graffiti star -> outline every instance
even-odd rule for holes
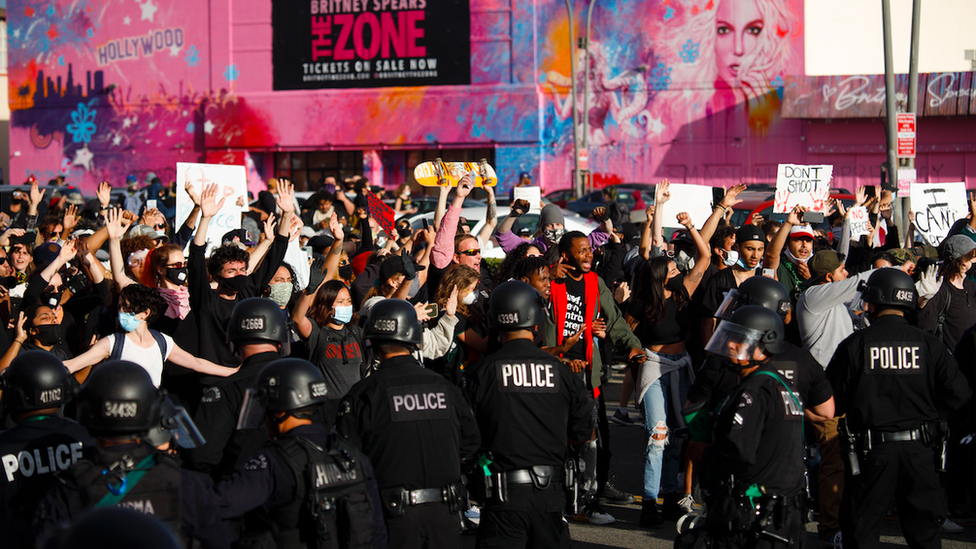
[[[122,136],[119,134],[117,134],[113,136],[112,140],[112,144],[115,146],[120,146],[122,140]]]
[[[123,24],[129,26],[127,25],[131,25],[131,19],[129,16],[125,16],[123,19]]]
[[[660,118],[656,118],[650,117],[648,123],[648,128],[649,132],[655,135],[660,135],[665,128],[665,126],[662,122]]]
[[[204,125],[204,132],[210,135],[215,128],[215,126],[211,121],[207,120]]]
[[[180,47],[174,44],[175,45],[173,45],[169,47],[170,55],[174,57],[178,55],[181,49]]]
[[[147,0],[144,4],[139,4],[141,9],[141,20],[149,20],[150,22],[154,22],[154,14],[159,8],[152,4],[152,0]]]
[[[130,127],[132,123],[131,119],[127,117],[128,118],[123,119],[122,128],[125,129]]]
[[[75,156],[72,162],[73,165],[82,166],[88,171],[91,171],[91,163],[93,159],[93,155],[86,145],[76,151]]]

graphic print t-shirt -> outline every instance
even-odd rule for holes
[[[566,276],[565,283],[567,294],[567,308],[563,336],[563,341],[572,336],[585,325],[585,313],[586,307],[584,301],[585,286],[582,278],[578,281]],[[581,336],[580,340],[565,354],[563,358],[574,359],[586,359],[586,352],[585,337]]]

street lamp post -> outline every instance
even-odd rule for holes
[[[583,120],[582,137],[582,146],[589,162],[588,147],[588,134],[589,130],[588,121],[588,101],[590,85],[590,67],[589,50],[591,27],[591,21],[593,10],[597,0],[590,0],[587,11],[586,26],[585,36],[580,39],[580,45],[584,50],[584,62],[583,103],[582,116]]]
[[[574,18],[571,0],[565,0],[568,16],[570,47],[571,92],[571,96],[572,106],[571,113],[574,165],[574,171],[573,173],[576,198],[582,197],[583,193],[582,179],[579,169],[579,140],[577,134],[577,122],[576,118],[577,96],[577,76],[575,62],[575,56],[576,42],[574,28]]]

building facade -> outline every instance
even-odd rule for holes
[[[388,187],[411,181],[412,167],[426,159],[462,160],[488,158],[496,167],[503,187],[512,186],[520,172],[529,172],[546,192],[571,186],[573,168],[570,21],[562,0],[9,0],[8,16],[11,183],[65,175],[69,183],[91,190],[103,179],[122,186],[126,176],[154,173],[169,181],[177,180],[176,161],[247,164],[253,191],[271,176],[287,177],[312,191],[325,176],[362,173]],[[721,185],[775,182],[777,163],[833,164],[836,188],[877,183],[885,144],[883,77],[804,75],[804,0],[600,0],[593,8],[590,41],[576,51],[578,136],[585,120],[591,185],[660,181]],[[922,74],[918,104],[919,181],[964,181],[976,187],[976,80],[973,72]],[[577,1],[573,25],[576,36],[585,35],[586,4]],[[907,79],[899,77],[899,95],[907,96]]]

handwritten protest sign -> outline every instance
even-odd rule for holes
[[[929,244],[936,246],[940,244],[955,221],[966,216],[968,205],[966,194],[965,183],[914,183],[911,187],[911,206],[915,215],[913,221],[917,231]]]
[[[541,211],[541,189],[537,186],[528,186],[526,187],[517,187],[513,188],[513,202],[516,200],[523,199],[528,201],[530,205],[530,212],[537,213]]]
[[[671,183],[670,188],[670,200],[664,204],[663,210],[655,215],[662,215],[662,227],[678,227],[679,225],[676,219],[677,213],[688,212],[695,227],[700,229],[712,212],[712,186]]]
[[[177,226],[182,226],[194,206],[184,187],[188,181],[196,194],[202,193],[204,186],[218,184],[217,201],[226,196],[223,207],[212,219],[207,232],[208,251],[214,247],[220,245],[221,237],[229,231],[241,228],[241,214],[247,208],[247,175],[245,166],[191,163],[176,163],[177,176],[176,215]],[[243,196],[243,207],[237,204]]]
[[[797,205],[805,206],[810,211],[825,213],[830,192],[830,184],[832,176],[832,165],[806,165],[778,164],[777,179],[773,213],[788,213]]]
[[[870,233],[872,226],[870,222],[867,208],[863,206],[851,208],[849,215],[851,226],[851,238],[856,239],[861,237]]]

